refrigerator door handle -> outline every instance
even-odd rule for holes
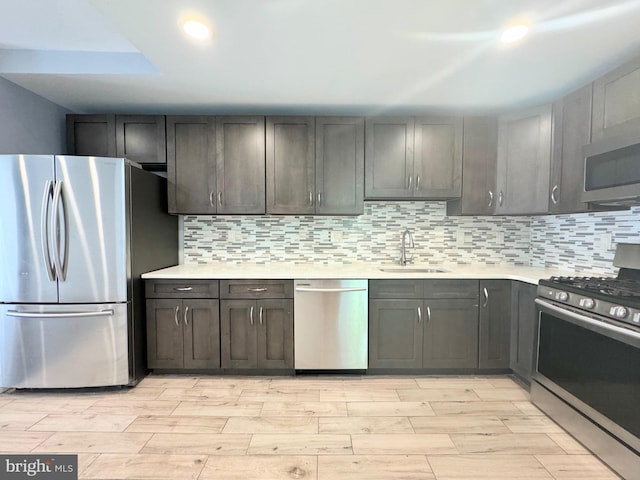
[[[69,249],[68,240],[68,220],[67,213],[64,202],[64,197],[62,193],[63,181],[58,181],[55,185],[53,200],[52,218],[53,224],[57,226],[56,231],[52,232],[54,247],[54,262],[58,278],[62,281],[66,280],[68,253]],[[60,242],[59,229],[59,212],[62,204],[64,236],[64,255],[62,255]]]
[[[90,317],[113,316],[115,311],[110,309],[108,310],[95,311],[75,312],[53,313],[27,312],[14,311],[10,310],[5,314],[10,317],[31,318],[63,318],[86,317]]]
[[[48,215],[51,204],[53,181],[49,180],[45,183],[44,193],[42,198],[41,215],[41,244],[43,257],[49,280],[54,281],[56,280],[54,267],[51,255],[49,240],[50,236],[49,229],[50,224]]]

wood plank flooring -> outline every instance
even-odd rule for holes
[[[363,376],[231,377],[151,375],[134,388],[63,392],[11,391],[0,394],[0,453],[78,453],[80,479],[167,479],[232,480],[236,479],[375,480],[474,480],[478,479],[507,480],[612,480],[620,478],[529,402],[527,392],[507,376],[477,377],[389,377]]]

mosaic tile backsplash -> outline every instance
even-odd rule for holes
[[[505,264],[528,265],[530,261],[531,231],[531,217],[446,217],[446,202],[366,202],[363,215],[355,217],[281,216],[184,216],[183,262],[187,264],[223,261],[238,263],[248,262],[263,263],[271,262],[316,263],[328,264],[366,262],[396,262],[400,256],[402,232],[407,229],[413,232],[415,247],[408,250],[408,255],[414,255],[415,262],[434,265],[446,263],[471,264]]]
[[[630,210],[619,212],[605,212],[536,217],[531,220],[531,266],[558,268],[614,275],[618,272],[612,265],[616,243],[640,243],[640,207],[634,207]]]

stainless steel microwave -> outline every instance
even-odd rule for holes
[[[636,135],[606,139],[591,144],[584,147],[584,188],[581,201],[599,205],[622,206],[640,205],[640,131]]]

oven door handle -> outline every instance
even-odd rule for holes
[[[590,325],[601,331],[604,330],[618,335],[615,336],[622,336],[635,339],[640,341],[640,333],[633,330],[620,327],[601,321],[594,320],[586,316],[575,313],[575,312],[558,307],[546,301],[536,298],[535,300],[535,304],[546,309],[563,316],[572,319],[577,324],[583,324]]]

